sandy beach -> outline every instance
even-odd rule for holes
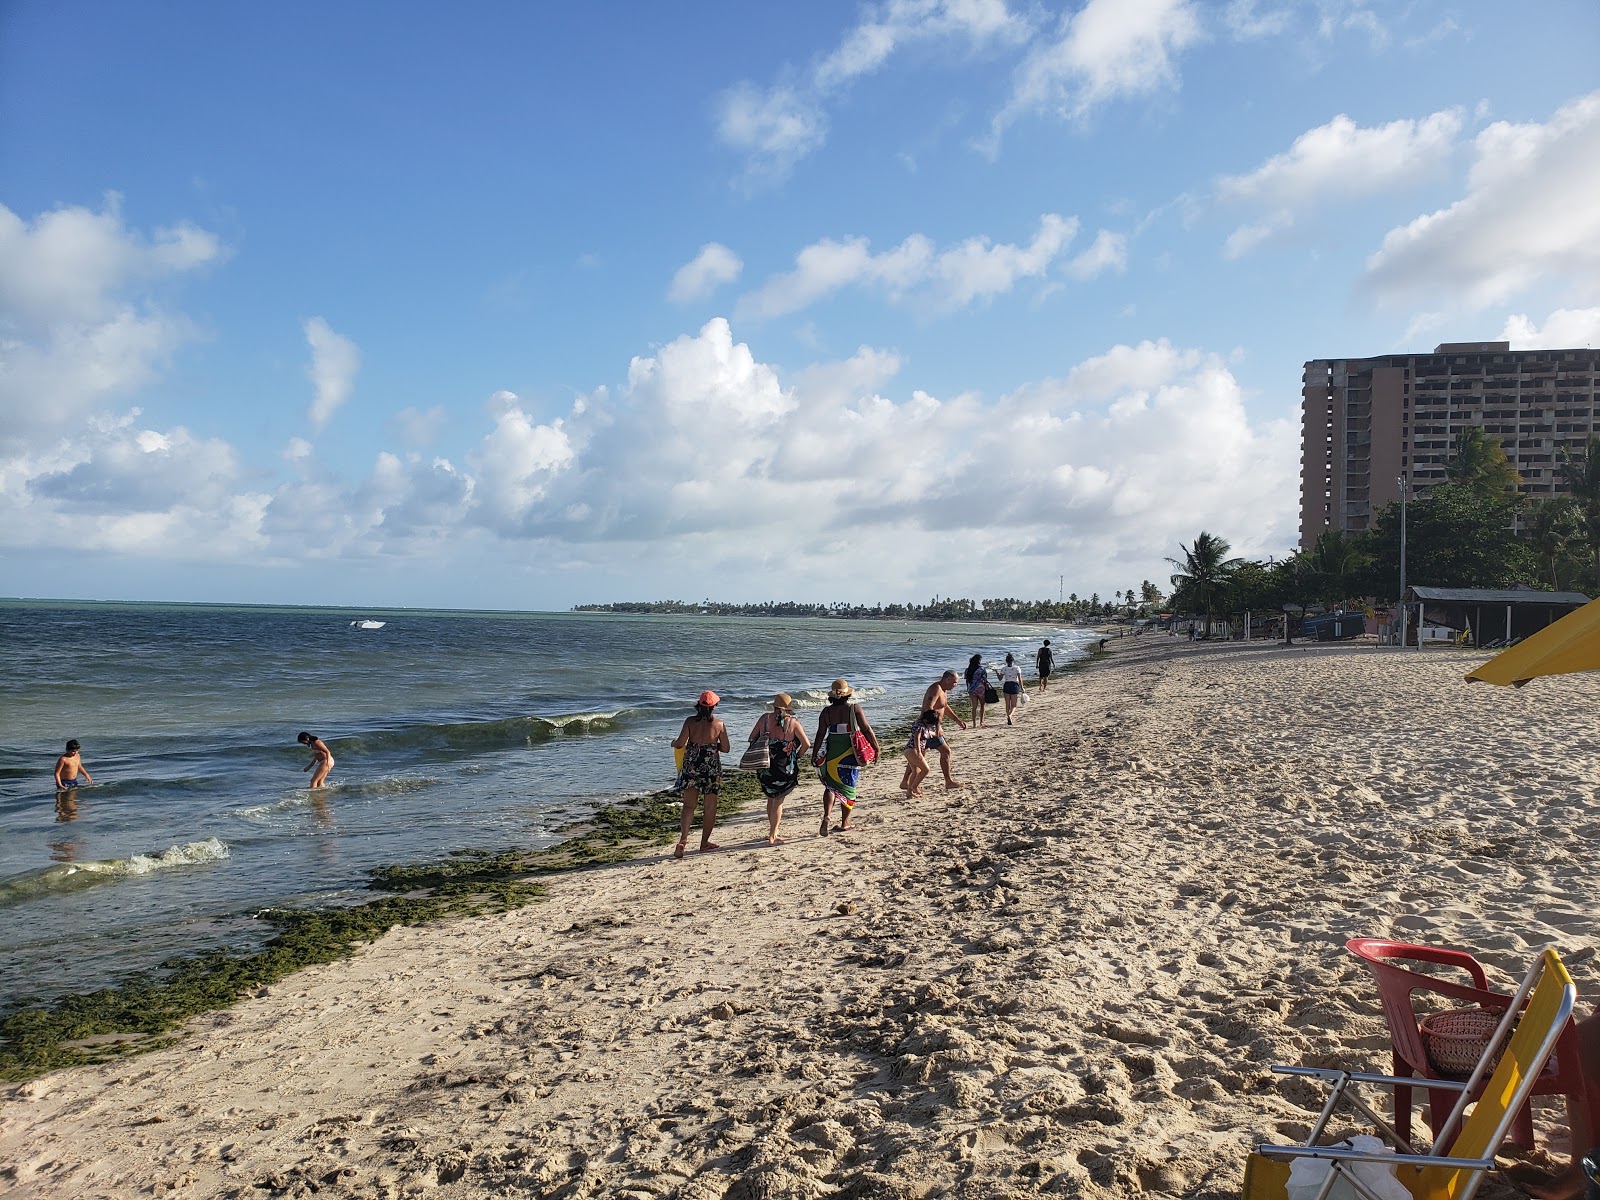
[[[1342,946],[1348,936],[1375,935],[1470,948],[1507,990],[1543,944],[1556,943],[1573,969],[1585,1013],[1600,995],[1593,855],[1600,831],[1600,676],[1544,680],[1516,692],[1461,681],[1482,653],[1341,646],[1213,647],[1153,636],[1129,640],[1025,707],[1018,726],[953,734],[957,773],[969,787],[908,802],[897,790],[899,758],[872,770],[852,834],[818,838],[820,791],[813,782],[789,802],[788,843],[768,849],[754,811],[723,828],[724,851],[675,862],[666,853],[554,880],[549,900],[504,916],[394,931],[345,962],[306,970],[227,1011],[194,1022],[170,1049],[9,1087],[0,1106],[0,1191],[19,1196],[734,1197],[1236,1196],[1247,1145],[1304,1133],[1313,1094],[1274,1083],[1269,1063],[1342,1061],[1387,1070],[1388,1042],[1368,974]],[[1562,1150],[1563,1114],[1545,1107],[1529,1169],[1547,1169]],[[1480,1196],[1515,1194],[1493,1181]]]

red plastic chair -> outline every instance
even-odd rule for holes
[[[1428,992],[1453,1003],[1433,1003],[1432,1010],[1472,1005],[1503,1012],[1512,997],[1489,989],[1484,969],[1471,954],[1464,951],[1367,938],[1347,940],[1346,947],[1364,961],[1375,978],[1392,1045],[1394,1077],[1445,1078],[1428,1061],[1413,1000],[1415,992]],[[1600,1080],[1585,1081],[1578,1071],[1576,1021],[1569,1017],[1546,1068],[1531,1094],[1566,1096],[1574,1157],[1600,1142]],[[1457,1093],[1443,1089],[1428,1089],[1428,1122],[1435,1136],[1450,1113]],[[1415,972],[1393,964],[1406,961],[1431,963],[1461,969],[1471,980],[1470,986]],[[1409,1139],[1413,1088],[1398,1083],[1394,1087],[1394,1128]],[[1531,1105],[1524,1105],[1517,1115],[1508,1140],[1530,1149],[1535,1145]]]

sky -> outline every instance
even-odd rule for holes
[[[1298,543],[1300,374],[1307,359],[1429,351],[1437,342],[1506,339],[1519,350],[1600,342],[1600,13],[1593,0],[1064,0],[885,0],[881,3],[475,4],[0,0],[0,594],[30,597],[524,609],[646,599],[878,603],[1113,593],[1157,581],[1203,529],[1250,557],[1286,556]]]

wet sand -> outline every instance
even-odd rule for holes
[[[932,776],[915,802],[898,794],[899,758],[871,770],[852,834],[816,837],[821,794],[813,783],[789,802],[786,844],[769,850],[758,813],[723,827],[724,851],[673,862],[669,852],[556,880],[549,901],[503,916],[392,932],[347,962],[309,969],[226,1012],[193,1022],[172,1048],[7,1088],[0,1109],[0,1188],[25,1196],[476,1196],[786,1197],[1235,1196],[1247,1144],[1304,1132],[1312,1095],[1273,1083],[1269,1063],[1341,1061],[1386,1070],[1389,1046],[1370,980],[1343,940],[1369,934],[1470,948],[1505,988],[1548,941],[1567,953],[1586,1012],[1600,993],[1593,855],[1600,830],[1600,676],[1547,680],[1513,692],[1460,680],[1483,655],[1451,649],[1199,646],[1154,635],[1128,639],[1024,708],[1019,723],[952,736],[963,791],[946,793]],[[1550,1167],[1564,1126],[1559,1108],[1544,1109],[1530,1171]]]

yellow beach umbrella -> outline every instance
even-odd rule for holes
[[[1467,674],[1466,679],[1519,687],[1536,677],[1600,670],[1600,599],[1589,603],[1523,640]]]

